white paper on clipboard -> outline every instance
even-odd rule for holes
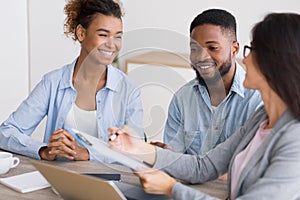
[[[74,136],[79,143],[85,147],[90,150],[90,153],[96,152],[93,154],[98,154],[92,156],[103,156],[108,158],[114,162],[119,163],[130,168],[135,171],[139,171],[139,169],[146,168],[151,168],[143,162],[143,161],[136,158],[130,157],[114,150],[110,148],[108,144],[105,142],[95,137],[77,130],[74,129],[64,128],[68,131]],[[102,160],[102,157],[101,159],[98,160]]]

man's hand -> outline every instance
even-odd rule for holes
[[[74,137],[67,131],[63,129],[59,129],[59,130],[54,131],[49,139],[49,143],[46,147],[42,147],[39,152],[41,158],[47,160],[55,160],[56,156],[59,156],[64,157],[70,160],[89,160],[89,154],[88,150],[84,148],[79,146],[76,142]]]

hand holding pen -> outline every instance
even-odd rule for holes
[[[111,133],[109,134],[110,142],[109,140],[110,147],[116,150],[126,154],[131,154],[131,155],[136,157],[148,164],[152,165],[154,162],[156,157],[156,153],[155,146],[145,142],[143,140],[134,130],[127,126],[123,126],[120,130],[120,128],[110,128],[107,130]]]
[[[127,126],[123,126],[122,128],[118,128],[112,127],[114,128],[109,128],[108,131],[110,132],[109,137],[109,143],[111,147],[119,151],[121,151],[124,153],[135,154],[137,151],[135,143],[139,141],[136,140],[140,140],[141,141],[139,136],[135,133],[136,132]]]
[[[117,131],[116,133],[115,133],[111,135],[110,134],[109,141],[109,142],[114,141],[117,137],[119,134]]]

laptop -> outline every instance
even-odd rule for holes
[[[40,162],[35,161],[31,161],[32,165],[44,176],[54,189],[63,199],[68,200],[97,200],[101,199],[110,200],[159,200],[171,199],[166,195],[161,195],[151,194],[147,193],[140,187],[122,182],[114,181],[109,181],[91,176],[82,174]]]

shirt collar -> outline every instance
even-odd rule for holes
[[[76,58],[73,62],[65,66],[63,70],[62,77],[62,84],[60,85],[60,89],[63,89],[71,87],[74,91],[75,89],[73,87],[72,83],[72,79],[75,66],[75,65],[77,61],[77,60]]]
[[[232,85],[230,89],[229,93],[234,92],[241,96],[243,99],[244,97],[244,93],[245,89],[243,85],[243,84],[245,77],[245,71],[236,61],[236,67],[235,74],[234,76]],[[199,84],[199,82],[197,78],[195,78],[191,83],[194,89],[199,87],[200,92],[206,92],[206,90],[205,86]]]
[[[108,65],[107,68],[107,75],[106,86],[105,86],[106,88],[117,92],[118,90],[118,83],[119,85],[121,80],[122,82],[122,76],[118,73],[115,72],[117,69],[111,65]]]
[[[107,68],[107,78],[105,88],[109,89],[113,91],[118,91],[118,87],[117,86],[120,81],[122,81],[122,76],[114,71],[118,69],[115,69],[112,65],[108,65]],[[71,87],[71,88],[75,90],[72,83],[73,75],[75,66],[78,58],[77,58],[70,64],[66,65],[66,69],[63,74],[62,76],[63,80],[63,82],[60,87],[60,89],[63,89]]]
[[[243,99],[244,97],[244,95],[245,89],[243,85],[243,84],[245,77],[245,71],[236,61],[236,69],[232,85],[230,91],[230,92],[234,92],[241,96]]]

